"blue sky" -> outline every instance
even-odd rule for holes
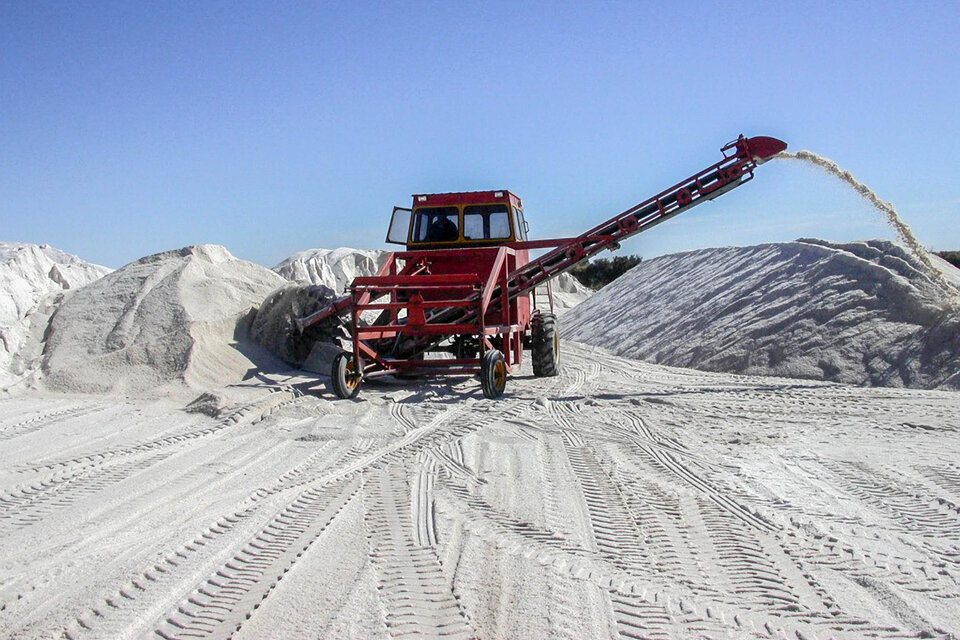
[[[955,2],[816,2],[434,3],[50,2],[9,0],[0,4],[0,240],[47,243],[114,268],[149,253],[205,242],[223,244],[236,255],[270,266],[299,249],[340,246],[381,247],[390,210],[416,192],[509,188],[523,197],[534,238],[575,234],[720,159],[719,146],[738,135],[772,135],[834,159],[898,207],[923,243],[935,249],[960,249],[958,171],[960,167],[960,8]],[[837,240],[893,236],[876,213],[838,182],[794,162],[762,165],[753,182],[626,243],[623,250],[649,256],[698,247],[789,240],[807,235]]]

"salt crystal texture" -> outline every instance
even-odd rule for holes
[[[235,258],[225,248],[215,245],[199,245],[149,256],[129,264],[66,297],[51,320],[43,359],[44,383],[53,390],[77,392],[154,392],[170,385],[204,389],[241,380],[246,373],[257,366],[256,360],[269,357],[246,336],[248,322],[244,322],[271,291],[283,285],[285,280],[267,268]]]
[[[561,329],[563,337],[607,348],[615,353],[656,363],[714,371],[818,379],[865,385],[960,388],[960,318],[953,309],[957,295],[945,290],[937,278],[930,278],[928,266],[897,244],[880,240],[842,244],[806,239],[788,243],[708,249],[669,255],[645,261],[568,313]]]
[[[0,242],[0,353],[0,386],[6,386],[29,372],[36,355],[32,338],[35,333],[42,334],[56,295],[79,288],[100,278],[110,272],[109,268],[89,263],[73,255],[45,245]]]

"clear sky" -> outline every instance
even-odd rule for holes
[[[960,249],[960,5],[956,2],[480,2],[143,2],[7,0],[0,2],[0,240],[47,243],[114,268],[144,255],[196,243],[220,243],[239,256],[271,266],[294,251],[317,247],[381,247],[392,205],[408,206],[411,193],[509,188],[523,197],[534,237],[576,234],[720,159],[719,146],[739,135],[772,135],[834,159],[897,206],[923,243],[934,249]],[[753,182],[630,241],[622,250],[649,256],[698,247],[788,240],[812,236],[841,240],[893,236],[881,219],[836,180],[794,162],[762,165]]]

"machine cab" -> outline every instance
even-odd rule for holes
[[[407,250],[442,249],[494,246],[526,240],[528,228],[523,216],[521,199],[507,190],[414,195],[412,209],[395,207],[386,239],[388,243],[406,245]]]

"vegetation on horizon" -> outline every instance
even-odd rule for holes
[[[943,259],[955,266],[960,268],[960,251],[939,251],[934,253]]]
[[[605,258],[595,259],[579,264],[571,269],[570,273],[584,285],[592,289],[597,290],[608,284],[642,262],[642,257],[637,255],[629,255],[627,256],[617,256],[612,259]]]

